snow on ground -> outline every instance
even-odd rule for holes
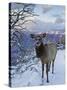
[[[44,70],[44,78],[42,81],[41,74],[41,62],[37,62],[39,63],[37,65],[33,65],[31,66],[31,70],[29,69],[27,70],[23,73],[16,74],[14,78],[13,77],[11,81],[12,83],[12,87],[17,87],[28,86],[32,86],[47,85],[54,85],[58,84],[56,85],[60,84],[64,84],[65,82],[65,50],[58,50],[57,53],[55,61],[55,69],[53,70],[55,70],[53,75],[51,72],[51,71],[50,69],[49,76],[49,83],[46,82],[46,74]]]

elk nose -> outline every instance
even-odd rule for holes
[[[36,43],[39,44],[39,42]]]

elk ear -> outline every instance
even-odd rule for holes
[[[46,33],[43,33],[43,37],[46,37]]]
[[[34,38],[36,36],[34,34],[30,34],[31,38]]]

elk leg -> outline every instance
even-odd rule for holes
[[[46,70],[47,80],[47,84],[49,82],[48,77],[48,62],[46,65]]]
[[[54,72],[54,61],[53,59],[52,66],[52,75]]]
[[[42,79],[44,76],[44,64],[42,64]]]
[[[49,62],[48,68],[48,72],[49,70],[50,72],[51,62]]]

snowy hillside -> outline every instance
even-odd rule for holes
[[[44,70],[44,79],[42,82],[41,73],[41,64],[40,60],[37,64],[32,64],[34,65],[30,66],[30,68],[28,68],[25,72],[21,72],[24,67],[23,66],[21,67],[19,72],[15,73],[14,77],[11,78],[12,87],[28,86],[33,86],[38,85],[36,86],[42,85],[46,86],[44,85],[49,85],[64,84],[65,82],[65,55],[64,57],[65,53],[65,50],[58,50],[57,53],[55,63],[55,70],[53,75],[51,72],[51,71],[50,69],[49,76],[49,83],[46,82],[46,74]],[[36,61],[36,57],[34,60]]]

